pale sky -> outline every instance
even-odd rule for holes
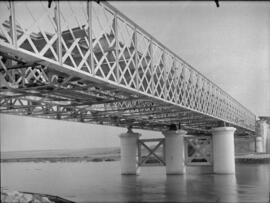
[[[174,52],[219,86],[258,116],[263,115],[270,117],[270,2],[231,2],[220,2],[220,8],[216,7],[214,1],[202,2],[175,1],[171,2],[110,2],[117,8]],[[80,148],[96,147],[119,146],[118,134],[127,130],[119,128],[51,120],[22,117],[0,114],[1,151],[16,150]],[[158,136],[162,134],[148,131],[141,131],[149,137]]]

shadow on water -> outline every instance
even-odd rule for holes
[[[171,175],[166,177],[165,188],[165,194],[166,198],[165,200],[170,202],[173,201],[185,201],[188,193],[187,188],[187,186],[186,177],[184,176]]]
[[[121,178],[121,183],[122,197],[124,202],[128,202],[132,200],[132,201],[137,202],[142,202],[142,195],[141,197],[142,192],[142,188],[140,183],[136,175],[122,175]]]
[[[214,175],[213,190],[215,194],[217,201],[222,202],[238,202],[238,195],[237,191],[238,191],[236,180],[236,176],[234,175]]]
[[[145,202],[215,202],[219,203],[230,202],[234,203],[235,202],[269,202],[269,166],[257,165],[241,165],[236,166],[238,167],[236,175],[216,174],[197,174],[175,175],[162,175],[157,173],[155,168],[150,176],[149,174],[149,170],[140,174],[140,176],[122,176],[122,186],[126,201]]]
[[[165,201],[172,202],[238,202],[236,186],[236,179],[234,175],[192,175],[188,176],[167,176],[166,183],[166,197]]]
[[[212,175],[207,174],[203,175],[202,174],[194,175],[174,175],[162,176],[158,181],[155,176],[156,175],[146,177],[146,174],[142,174],[139,176],[121,176],[121,192],[123,196],[123,201],[126,202],[221,202],[239,202],[238,197],[237,188],[237,184],[235,175]]]

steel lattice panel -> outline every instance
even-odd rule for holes
[[[160,130],[172,123],[180,122],[188,128],[206,130],[217,125],[220,120],[238,128],[242,132],[255,132],[255,115],[240,104],[229,95],[160,43],[153,37],[105,1],[98,4],[91,2],[53,2],[49,9],[46,2],[35,2],[1,2],[0,34],[1,70],[1,112],[45,117],[124,126],[132,125],[138,128],[156,129]]]

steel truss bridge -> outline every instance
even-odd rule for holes
[[[181,123],[182,127],[194,133],[208,133],[210,128],[222,125],[236,126],[238,134],[253,134],[255,130],[255,115],[243,106],[228,94],[175,54],[139,26],[108,3],[104,2],[97,3],[89,1],[77,2],[65,2],[53,1],[50,9],[46,1],[23,2],[3,1],[0,5],[0,99],[0,112],[4,113],[39,117],[126,127],[130,126],[141,129],[162,130],[166,129],[168,125]]]

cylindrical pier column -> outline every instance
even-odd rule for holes
[[[257,120],[256,136],[257,136],[256,139],[256,145],[257,143],[259,144],[255,146],[258,146],[258,148],[257,152],[266,152],[267,148],[267,139],[268,129],[268,125],[266,121],[264,120],[259,120],[258,122]]]
[[[163,134],[165,137],[165,148],[166,168],[166,174],[169,175],[174,175],[185,174],[185,163],[184,144],[184,136],[187,132],[183,130],[178,130],[176,131],[164,131]]]
[[[256,152],[260,153],[264,152],[263,147],[263,137],[257,136],[255,140],[256,144]]]
[[[234,144],[234,133],[236,129],[232,127],[218,127],[212,129],[213,141],[213,169],[214,173],[223,174],[234,174],[235,172],[235,165]]]
[[[121,174],[124,175],[134,175],[138,174],[137,167],[137,159],[136,155],[137,151],[137,141],[140,135],[139,133],[135,133],[130,130],[127,131],[129,132],[123,133],[119,135],[121,144]]]

